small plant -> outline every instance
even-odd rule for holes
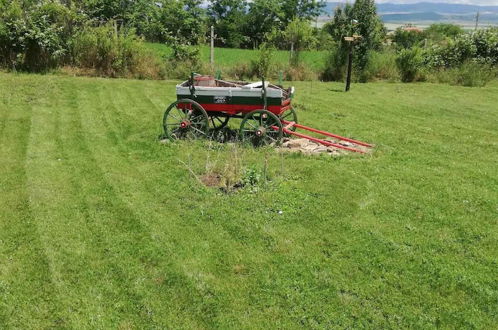
[[[259,49],[258,59],[250,64],[254,69],[254,73],[259,77],[269,77],[271,73],[272,67],[272,57],[275,49],[271,46],[266,43],[262,43]]]
[[[260,170],[253,166],[252,166],[245,169],[243,174],[242,181],[243,185],[246,186],[252,186],[252,187],[256,186],[260,184],[262,180],[262,174]]]

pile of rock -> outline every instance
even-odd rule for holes
[[[293,139],[285,138],[279,150],[279,151],[290,152],[300,152],[308,155],[325,153],[332,156],[339,156],[348,153],[348,151],[338,148],[323,145],[303,138],[297,139]],[[331,141],[327,140],[327,141],[345,146],[357,148],[359,147],[349,142],[343,141]]]

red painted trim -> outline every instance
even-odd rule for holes
[[[215,104],[211,103],[209,104],[199,104],[208,112],[213,111],[220,112],[224,112],[228,114],[233,115],[240,113],[248,113],[255,110],[259,110],[263,108],[262,105],[251,105],[229,104]],[[267,106],[267,110],[273,113],[278,116],[279,115],[288,109],[288,107],[278,106]],[[178,104],[179,108],[185,108],[186,103]]]

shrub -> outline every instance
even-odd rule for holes
[[[289,65],[289,67],[283,70],[284,78],[285,80],[290,81],[301,81],[316,80],[317,78],[317,74],[304,64],[300,63],[302,64],[294,65]]]
[[[228,76],[237,80],[242,80],[251,79],[255,76],[254,72],[254,68],[252,64],[253,63],[240,62],[228,68],[227,71]]]
[[[396,59],[396,64],[400,72],[402,82],[411,82],[415,80],[419,77],[419,73],[422,65],[422,61],[421,50],[416,47],[411,49],[404,49],[398,52],[398,56]]]
[[[367,81],[380,80],[388,80],[393,81],[399,79],[399,72],[396,63],[396,54],[391,51],[383,51],[381,52],[373,51],[369,53],[369,58],[368,65],[363,73],[363,80]]]
[[[440,42],[446,39],[453,39],[460,35],[464,33],[464,30],[459,26],[454,24],[446,23],[437,23],[435,24],[431,24],[423,33],[425,37],[429,40],[433,42]]]
[[[68,58],[68,41],[72,31],[72,23],[77,16],[64,6],[55,2],[43,2],[37,5],[30,5],[22,4],[18,1],[0,3],[0,64],[10,68],[32,71],[44,71],[64,63]]]
[[[425,35],[421,31],[415,30],[407,30],[402,27],[400,27],[395,30],[393,37],[393,41],[399,49],[404,48],[411,48],[420,44],[420,42],[424,40]]]
[[[492,65],[498,65],[498,29],[486,29],[480,30],[470,33],[460,35],[455,39],[450,41],[444,45],[435,45],[425,54],[424,62],[428,67],[437,69],[442,68],[446,68],[457,67],[468,61],[472,60],[480,63]]]
[[[460,85],[470,87],[482,87],[497,76],[497,70],[489,65],[485,64],[481,64],[473,61],[468,61],[458,67],[447,69],[438,70],[427,75],[429,81],[441,83],[447,83],[453,85]]]
[[[174,39],[172,45],[172,53],[166,60],[166,69],[168,73],[168,77],[176,79],[185,79],[186,77],[190,77],[191,72],[210,72],[211,70],[207,64],[202,62],[200,58],[200,51],[199,47],[184,43],[177,39]]]
[[[274,48],[263,42],[259,48],[259,52],[257,60],[251,61],[251,70],[253,75],[255,74],[259,78],[264,77],[268,78],[273,73],[274,67],[273,69],[272,57],[274,52]]]
[[[157,60],[144,46],[142,42],[135,34],[133,30],[125,30],[117,31],[113,22],[107,24],[99,27],[88,27],[77,33],[72,42],[72,51],[75,64],[80,68],[91,69],[95,70],[98,75],[113,77],[158,78],[164,77],[164,69]]]
[[[346,68],[347,54],[345,49],[340,48],[336,47],[331,50],[328,55],[326,60],[325,67],[320,76],[321,79],[325,81],[336,81],[343,80],[345,74]]]

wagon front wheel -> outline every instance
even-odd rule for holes
[[[208,124],[208,115],[201,105],[194,101],[189,99],[181,99],[171,104],[166,110],[163,117],[163,125],[165,136],[170,139],[175,139],[190,138],[194,139],[207,137],[209,125]]]
[[[283,121],[295,122],[297,125],[298,121],[297,114],[294,108],[291,106],[290,108],[281,114],[280,114],[279,118]],[[293,126],[288,130],[295,131],[296,131],[296,127],[294,126]]]
[[[242,121],[239,133],[241,140],[244,141],[250,142],[256,146],[261,146],[273,144],[278,145],[281,143],[283,132],[282,124],[279,118],[274,114],[266,110],[255,110],[245,115]]]

